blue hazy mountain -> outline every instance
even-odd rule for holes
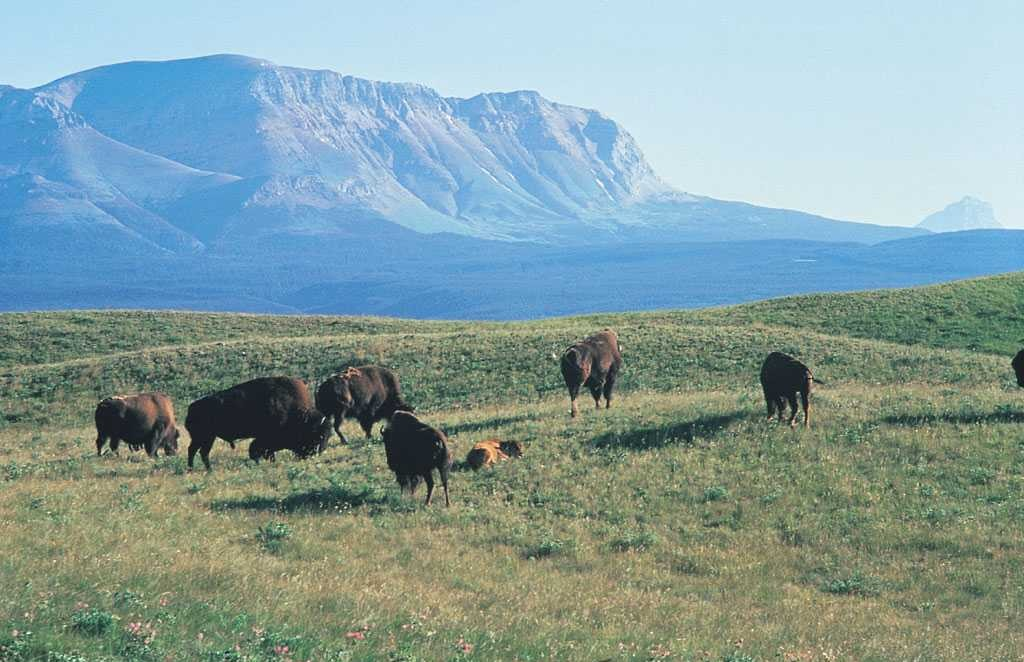
[[[291,68],[243,56],[224,55],[165,62],[135,62],[106,66],[68,76],[31,91],[104,137],[189,171],[214,174],[224,180],[219,188],[185,191],[177,198],[141,190],[150,210],[205,245],[227,247],[268,234],[350,234],[363,219],[376,218],[422,233],[448,232],[485,239],[597,243],[782,238],[874,242],[919,234],[920,230],[841,222],[795,211],[765,208],[682,193],[669,187],[653,172],[631,135],[601,112],[551,102],[535,92],[487,93],[467,99],[445,97],[419,84],[374,82],[328,71]],[[36,174],[30,164],[18,162],[19,172]]]
[[[917,228],[922,228],[934,232],[943,232],[985,229],[995,229],[1002,228],[1001,224],[997,221],[992,207],[989,203],[971,196],[966,196],[961,199],[930,215],[917,224]]]
[[[913,285],[1024,268],[1024,232],[1005,230],[934,234],[925,229],[882,227],[674,191],[657,176],[628,132],[600,112],[551,102],[534,92],[486,93],[467,99],[445,97],[422,85],[374,82],[330,72],[290,68],[241,56],[213,56],[188,60],[126,63],[84,71],[32,90],[0,88],[0,309],[124,307],[384,314],[430,317],[520,318],[590,311],[709,305],[801,292]]]

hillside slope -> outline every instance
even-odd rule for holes
[[[724,662],[831,659],[888,660],[1016,659],[1024,648],[1024,589],[1018,585],[1024,551],[1024,465],[1020,458],[1023,392],[1014,384],[1009,361],[1024,324],[1014,299],[1024,273],[913,290],[794,298],[714,310],[586,316],[521,323],[422,322],[396,319],[127,312],[0,314],[0,529],[7,553],[0,559],[0,655],[29,660],[121,660],[194,659],[263,662],[288,658],[321,661],[700,659]],[[322,457],[252,465],[243,447],[214,446],[214,472],[186,473],[183,457],[95,456],[92,410],[100,396],[157,387],[174,396],[180,420],[190,399],[259,374],[292,374],[315,380],[352,362],[378,361],[396,368],[419,417],[447,431],[457,460],[477,441],[495,437],[523,442],[525,457],[484,471],[454,470],[451,509],[400,496],[377,439],[366,443],[350,422],[350,446],[332,445]],[[556,356],[570,341],[608,324],[621,332],[625,367],[614,407],[570,419]],[[813,393],[812,428],[794,430],[766,421],[756,371],[769,350],[794,352],[828,383]]]

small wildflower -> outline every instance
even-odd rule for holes
[[[462,653],[467,654],[471,653],[475,647],[471,643],[467,642],[461,636],[457,644],[457,647]]]
[[[365,639],[365,633],[360,630],[353,631],[346,633],[345,637],[354,640],[361,641]]]
[[[197,640],[202,641],[203,641],[204,637],[204,633],[200,632],[197,636]]]

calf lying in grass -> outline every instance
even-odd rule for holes
[[[475,470],[485,467],[489,467],[499,461],[513,457],[520,457],[523,453],[521,443],[514,441],[501,441],[494,438],[476,443],[466,456],[466,465]]]

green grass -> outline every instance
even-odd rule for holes
[[[1024,334],[1023,277],[1018,274],[914,290],[786,299],[724,309],[599,316],[510,324],[121,312],[0,315],[0,585],[0,660],[789,660],[1020,659],[1024,646],[1024,394],[1014,384],[1008,362]],[[454,473],[449,510],[400,496],[377,441],[366,443],[353,424],[346,433],[358,442],[304,462],[286,458],[253,467],[244,450],[215,445],[213,473],[185,473],[183,458],[94,457],[91,412],[101,395],[156,387],[172,393],[182,418],[189,399],[256,375],[278,373],[317,379],[351,360],[382,362],[399,370],[408,396],[427,420],[448,431],[459,458],[478,440],[494,437],[522,440],[526,455],[488,471]],[[554,354],[574,339],[604,325],[619,330],[626,366],[615,407],[570,420]],[[772,348],[795,352],[829,383],[815,394],[812,429],[795,431],[764,423],[756,369]],[[927,309],[946,311],[929,322],[912,316]]]

